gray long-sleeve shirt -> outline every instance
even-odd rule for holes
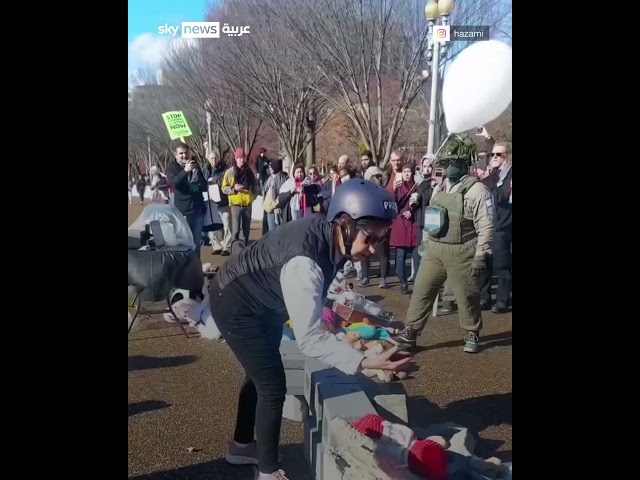
[[[287,262],[283,267],[280,274],[280,279],[284,301],[293,326],[295,337],[302,353],[310,357],[318,359],[348,374],[354,374],[358,372],[360,364],[364,358],[363,354],[341,341],[334,335],[322,330],[322,320],[324,305],[324,299],[321,294],[323,290],[324,276],[319,266],[310,258],[302,256],[296,256]]]

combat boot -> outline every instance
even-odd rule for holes
[[[399,331],[399,333],[392,338],[397,342],[399,350],[404,350],[411,349],[415,348],[417,339],[420,333],[409,326],[405,326],[405,328]]]

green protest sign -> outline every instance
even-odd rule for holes
[[[164,122],[167,128],[171,140],[174,140],[183,137],[191,136],[192,134],[182,111],[170,111],[162,114]]]

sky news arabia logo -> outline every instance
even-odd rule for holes
[[[470,41],[468,42],[488,40],[490,39],[489,30],[489,26],[450,26],[436,25],[434,28],[434,40],[439,41],[440,43],[452,41]]]
[[[250,26],[231,26],[225,22],[220,29],[220,22],[182,22],[181,26],[167,24],[158,26],[158,35],[170,35],[174,37],[180,32],[181,38],[221,38],[221,33],[227,36],[241,36],[250,33]]]

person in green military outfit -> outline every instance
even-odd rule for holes
[[[427,233],[425,252],[416,278],[405,321],[405,327],[394,339],[407,348],[415,346],[417,337],[425,327],[438,293],[447,278],[458,304],[460,325],[466,331],[464,339],[464,352],[476,353],[482,324],[480,298],[477,277],[486,267],[494,232],[494,208],[492,194],[483,183],[469,175],[469,165],[475,153],[475,146],[471,140],[457,137],[452,144],[436,162],[436,167],[446,169],[446,178],[442,190],[434,195],[429,206],[423,210],[424,228]]]

